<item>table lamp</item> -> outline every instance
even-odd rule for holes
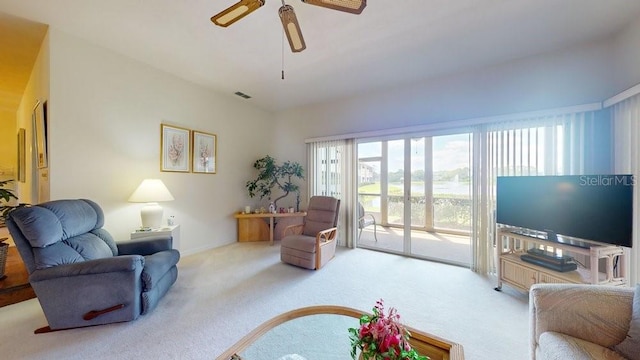
[[[157,203],[163,201],[171,201],[175,199],[160,179],[144,179],[128,200],[130,202],[148,203],[141,209],[141,215],[142,227],[151,229],[160,228],[163,214],[163,208]]]

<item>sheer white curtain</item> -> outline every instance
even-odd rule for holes
[[[354,215],[352,209],[354,209],[355,189],[354,159],[355,153],[352,139],[345,140],[308,142],[308,180],[310,196],[316,195],[331,196],[341,200],[338,224],[338,245],[353,247],[353,227],[354,221],[349,221]]]
[[[630,276],[630,286],[640,282],[640,237],[639,233],[640,217],[640,211],[637,211],[640,203],[640,198],[637,180],[640,179],[640,95],[635,95],[612,106],[611,112],[614,137],[614,163],[616,173],[625,174],[633,174],[635,178],[634,199],[634,205],[633,232],[633,246],[630,252],[630,261],[627,261],[627,272]]]
[[[481,273],[495,273],[495,190],[497,176],[567,175],[606,172],[611,156],[606,154],[608,147],[608,127],[606,119],[600,119],[595,112],[582,112],[511,121],[480,125],[474,133],[474,154],[473,158],[474,178],[473,196],[474,202],[473,237],[472,241],[473,253],[472,270]],[[605,145],[599,149],[601,153],[592,150],[594,144]]]

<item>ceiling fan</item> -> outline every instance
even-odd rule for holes
[[[282,0],[282,6],[279,10],[279,15],[292,52],[300,52],[307,48],[298,22],[292,6],[285,4],[285,0]],[[210,18],[214,24],[224,27],[227,27],[254,11],[265,4],[265,0],[240,0],[240,1]],[[355,14],[360,14],[366,6],[366,0],[300,0],[304,3]]]

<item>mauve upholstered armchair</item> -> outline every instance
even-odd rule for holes
[[[334,257],[336,249],[337,224],[340,205],[340,200],[332,197],[320,196],[314,196],[310,199],[308,209],[303,224],[293,225],[285,228],[281,242],[281,261],[290,264],[309,269],[317,270],[323,266]]]
[[[108,232],[103,228],[104,216],[102,209],[93,201],[80,199],[76,200],[56,200],[32,206],[22,207],[11,212],[7,218],[7,226],[29,273],[29,280],[40,303],[49,325],[36,331],[36,333],[134,320],[154,309],[176,280],[178,271],[176,266],[181,254],[172,248],[172,237],[168,236],[116,243]]]

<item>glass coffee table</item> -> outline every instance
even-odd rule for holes
[[[280,315],[262,324],[219,356],[215,360],[230,360],[234,359],[249,360],[351,360],[350,352],[351,348],[348,329],[359,327],[359,319],[363,312],[352,308],[337,306],[312,306],[291,311]],[[429,356],[431,360],[464,360],[463,347],[459,344],[407,327],[411,335],[410,343],[420,354]]]

